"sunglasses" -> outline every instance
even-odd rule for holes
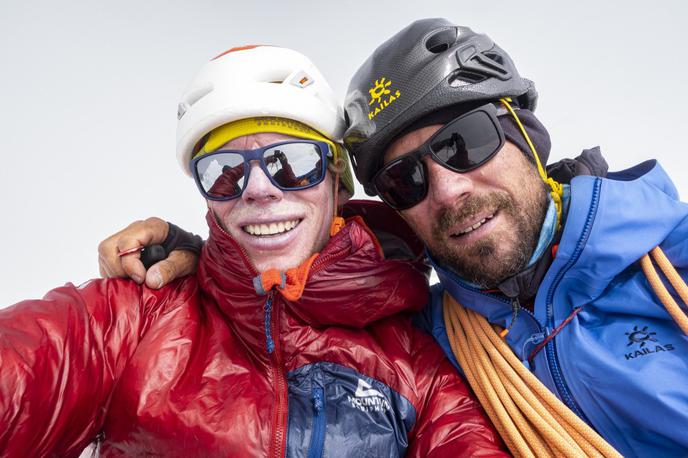
[[[202,195],[208,200],[223,201],[238,198],[246,187],[250,172],[250,161],[257,160],[262,170],[274,186],[285,191],[293,191],[306,189],[315,186],[323,181],[326,171],[326,159],[333,155],[328,144],[321,141],[299,140],[278,143],[252,150],[221,150],[200,156],[191,161],[191,170],[195,181]]]
[[[487,104],[460,116],[444,126],[415,151],[399,157],[383,166],[373,177],[372,183],[381,199],[393,209],[402,210],[412,207],[419,203],[426,197],[428,190],[427,168],[422,158],[428,154],[437,163],[455,172],[464,173],[478,168],[494,156],[501,148],[505,141],[504,133],[497,119],[497,108],[492,104]]]

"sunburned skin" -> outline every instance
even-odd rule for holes
[[[227,201],[208,201],[208,205],[222,226],[241,246],[259,272],[272,268],[283,270],[298,266],[313,254],[320,251],[329,239],[329,230],[333,212],[333,184],[331,174],[327,173],[323,182],[311,188],[297,191],[283,191],[273,185],[257,163],[251,163],[249,178],[243,193],[239,198]],[[221,148],[230,149],[253,149],[294,138],[282,134],[272,133],[260,133],[237,138],[227,143]]]

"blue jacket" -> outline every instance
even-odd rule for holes
[[[675,188],[662,168],[654,161],[648,161],[627,170],[610,174],[605,178],[581,176],[572,179],[570,204],[557,254],[538,289],[532,314],[522,308],[505,340],[514,352],[554,394],[594,428],[624,456],[685,456],[688,452],[688,339],[673,321],[650,287],[637,261],[656,245],[660,246],[684,279],[688,279],[688,204],[680,202]],[[442,296],[445,289],[462,304],[485,316],[492,323],[508,328],[512,320],[510,301],[503,296],[485,293],[469,286],[451,272],[435,265],[441,284],[433,286],[431,303],[421,318],[456,366],[448,341],[442,315]],[[578,307],[583,309],[529,363],[528,358],[533,349]]]

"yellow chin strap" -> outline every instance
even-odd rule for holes
[[[546,171],[542,165],[538,154],[530,138],[515,111],[511,106],[512,98],[502,98],[500,101],[510,113],[521,131],[531,150],[535,159],[539,174],[543,180],[551,189],[550,194],[555,204],[557,212],[557,230],[561,229],[563,185],[550,177],[548,177]]]

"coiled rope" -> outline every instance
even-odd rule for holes
[[[444,300],[444,318],[451,347],[472,388],[511,452],[518,457],[622,457],[617,451],[566,406],[525,367],[499,335],[496,327],[491,326],[483,316],[472,310],[464,308],[445,291]],[[641,260],[642,268],[655,292],[684,333],[688,334],[688,316],[675,302],[657,274],[648,255]],[[688,287],[658,247],[650,252],[684,302],[688,303]]]

